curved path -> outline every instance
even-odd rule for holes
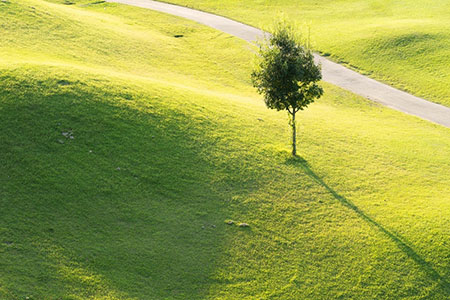
[[[318,55],[315,56],[316,61],[322,63],[322,70],[323,80],[396,110],[442,125],[446,127],[450,128],[450,108],[434,103],[425,100],[394,88],[390,86],[369,78]],[[256,28],[216,15],[180,6],[149,0],[107,0],[107,2],[115,2],[154,10],[170,14],[189,19],[243,39],[249,42],[254,42],[264,36],[264,32]]]

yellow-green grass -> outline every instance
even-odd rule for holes
[[[289,154],[289,131],[286,114],[267,110],[249,85],[251,51],[245,43],[187,21],[149,11],[110,4],[84,6],[51,4],[34,0],[0,5],[2,34],[0,61],[0,299],[215,299],[399,299],[447,299],[449,294],[450,157],[450,130],[376,105],[332,86],[325,84],[326,95],[301,115],[299,145],[301,158],[293,159]],[[250,224],[249,229],[225,224],[226,219]],[[71,131],[74,140],[61,135]],[[182,32],[183,38],[172,37]]]
[[[290,0],[268,1],[252,0],[248,1],[234,0],[223,1],[217,0],[169,0],[168,2],[179,4],[224,15],[261,28],[269,28],[277,18],[282,17],[296,23],[306,39],[310,33],[312,45],[314,49],[331,58],[372,77],[432,101],[450,106],[450,65],[448,61],[450,54],[450,2],[446,0],[428,1],[406,0],[395,1],[389,0]]]

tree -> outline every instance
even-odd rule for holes
[[[324,90],[316,83],[322,79],[320,65],[315,64],[312,52],[296,38],[292,27],[282,24],[278,24],[272,34],[266,38],[264,42],[259,45],[258,63],[252,73],[252,82],[257,91],[264,96],[264,100],[268,108],[279,110],[287,110],[290,118],[290,123],[292,127],[292,154],[296,157],[296,114],[299,110],[303,110],[311,103],[322,96]]]

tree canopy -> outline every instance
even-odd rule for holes
[[[289,26],[278,24],[272,34],[268,36],[264,42],[260,44],[258,63],[252,73],[252,84],[257,88],[258,92],[264,96],[264,100],[268,108],[279,110],[287,110],[291,118],[291,123],[293,130],[293,155],[296,155],[296,137],[295,116],[296,112],[305,108],[316,99],[320,98],[323,94],[323,90],[317,83],[322,78],[320,65],[315,65],[313,52],[296,38],[293,28]]]

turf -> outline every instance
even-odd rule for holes
[[[313,0],[249,1],[231,0],[227,1],[213,0],[168,0],[170,2],[208,11],[227,16],[258,27],[266,29],[280,17],[285,18],[298,26],[298,30],[303,33],[305,39],[309,36],[314,49],[331,58],[363,73],[434,102],[450,106],[450,65],[447,60],[450,55],[450,24],[448,16],[450,12],[450,4],[448,0],[427,1],[403,0],[399,1],[385,0],[325,0],[319,1]]]
[[[4,30],[0,48],[0,299],[203,299],[448,299],[449,291],[450,157],[450,130],[379,106],[327,84],[325,97],[301,115],[299,150],[301,157],[294,159],[289,154],[289,130],[286,114],[267,110],[248,82],[253,48],[240,41],[197,24],[154,12],[114,4],[66,5],[24,0],[0,4],[0,25]],[[248,229],[236,226],[241,222],[249,223]]]

